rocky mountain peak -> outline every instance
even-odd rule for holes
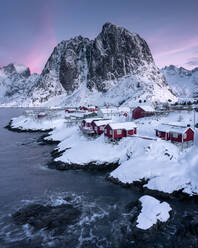
[[[8,76],[10,76],[16,74],[19,76],[21,76],[27,78],[31,75],[30,70],[29,68],[23,65],[14,63],[12,63],[8,64],[8,65],[1,68],[0,69],[1,70]]]
[[[8,66],[7,71],[11,71],[19,77],[13,81],[20,81],[20,92],[29,79],[31,87],[28,88],[27,93],[33,104],[38,104],[47,102],[55,96],[61,96],[61,98],[67,99],[67,104],[84,104],[85,102],[98,105],[102,104],[98,97],[103,98],[103,102],[106,101],[104,97],[107,97],[107,102],[111,99],[114,103],[119,105],[124,103],[126,104],[134,100],[138,102],[144,95],[144,100],[153,98],[153,100],[174,98],[171,91],[168,87],[165,79],[155,64],[150,50],[145,40],[141,38],[138,34],[131,32],[124,28],[110,23],[105,23],[101,31],[93,41],[80,35],[68,40],[64,40],[55,47],[44,68],[40,76],[30,77],[25,81],[20,79],[30,75],[30,71],[19,65],[12,65]],[[9,89],[9,95],[19,91],[18,89],[12,87],[12,90]],[[13,80],[10,80],[10,85]]]
[[[93,40],[79,36],[73,38],[62,42],[57,45],[49,59],[42,73],[43,77],[40,84],[44,88],[52,87],[53,83],[50,79],[53,72],[53,80],[60,83],[58,87],[56,82],[56,91],[60,93],[65,90],[69,95],[83,84],[90,90],[94,88],[101,92],[106,92],[110,86],[109,81],[118,79],[126,75],[138,73],[140,70],[144,70],[145,65],[154,63],[150,50],[145,40],[135,33],[131,33],[126,29],[110,23],[105,23],[100,34]]]

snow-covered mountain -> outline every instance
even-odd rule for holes
[[[29,97],[29,95],[36,81],[38,80],[39,76],[38,74],[32,74],[31,76],[29,68],[24,66],[25,65],[14,64],[12,63],[4,67],[0,68],[0,104],[3,105],[12,105],[23,106]]]
[[[124,28],[108,23],[103,25],[101,33],[93,40],[79,36],[68,40],[64,40],[55,47],[44,68],[39,78],[34,79],[34,86],[28,92],[29,97],[24,101],[24,105],[30,104],[34,105],[38,105],[42,103],[49,105],[73,105],[92,104],[101,105],[105,103],[122,104],[129,105],[140,100],[157,101],[167,101],[168,99],[175,100],[176,98],[169,88],[163,75],[155,64],[150,50],[145,40],[141,38],[138,34],[130,32]]]
[[[188,70],[184,68],[181,67],[179,68],[173,65],[171,65],[163,68],[161,71],[164,75],[166,79],[167,82],[174,93],[180,98],[198,98],[198,68],[196,68],[192,70]]]

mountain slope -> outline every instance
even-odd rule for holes
[[[80,105],[85,103],[100,104],[107,102],[116,104],[133,102],[141,99],[145,99],[153,101],[166,101],[169,99],[175,100],[175,97],[170,90],[163,75],[156,66],[149,48],[146,42],[138,34],[130,32],[124,28],[109,23],[103,25],[101,33],[93,40],[79,36],[69,40],[63,41],[57,45],[48,60],[32,95],[35,102],[50,101],[51,105],[53,96],[60,104],[76,104]]]
[[[38,74],[32,74],[31,76],[29,68],[24,66],[25,65],[14,64],[12,63],[4,67],[0,68],[0,104],[3,105],[8,105],[23,106],[29,97],[29,93],[31,92],[36,81],[38,80],[39,76]]]
[[[179,68],[173,65],[171,65],[163,68],[161,71],[164,75],[168,84],[172,90],[178,97],[183,98],[198,98],[198,68],[196,68],[192,70],[188,70],[184,68],[181,67]]]
[[[51,105],[72,105],[93,104],[102,105],[105,103],[132,105],[140,101],[166,101],[170,99],[174,101],[176,98],[169,88],[163,75],[155,64],[150,50],[145,40],[141,38],[138,34],[130,32],[124,28],[109,23],[103,25],[101,33],[93,40],[80,36],[67,40],[61,42],[55,47],[44,68],[40,76],[35,78],[32,82],[31,87],[24,89],[28,98],[22,100],[24,105],[38,105],[42,104]],[[27,86],[21,78],[19,85]],[[19,94],[15,95],[20,98]]]

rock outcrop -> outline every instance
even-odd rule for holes
[[[130,105],[133,100],[138,101],[142,98],[150,101],[165,101],[175,98],[168,86],[164,77],[155,64],[150,50],[145,40],[141,38],[138,34],[130,32],[124,28],[108,23],[103,25],[101,33],[93,40],[80,36],[60,42],[54,49],[45,66],[39,78],[34,80],[34,84],[28,94],[28,101],[32,102],[32,105],[39,105],[51,101],[54,106],[53,97],[61,96],[55,103],[61,105],[72,105],[91,104],[102,105],[107,102],[118,105],[125,103]],[[22,74],[29,79],[28,70]]]

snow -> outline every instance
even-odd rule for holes
[[[91,138],[84,136],[80,130],[72,130],[74,131],[71,136],[64,140],[58,144],[58,150],[61,151],[67,148],[71,148],[65,151],[61,156],[56,159],[56,161],[60,161],[69,164],[74,164],[85,165],[89,163],[94,163],[98,165],[101,165],[105,163],[116,163],[119,161],[125,160],[126,155],[128,150],[128,146],[124,140],[120,142],[117,146],[111,143],[106,141],[106,140],[103,134],[97,138]]]
[[[16,64],[15,62],[14,66],[17,72],[17,73],[21,73],[27,70],[28,68],[22,64]]]
[[[164,124],[159,125],[156,129],[163,132],[168,132],[166,133],[170,132],[182,134],[186,132],[190,127],[179,125],[180,126],[175,126],[174,122],[173,124],[169,123],[171,124],[167,124],[163,123]]]
[[[31,115],[23,116],[25,115],[19,116],[21,117],[13,118],[12,121],[12,125],[10,125],[14,128],[17,128],[23,130],[34,130],[32,131],[40,130],[44,131],[46,130],[53,129],[53,128],[61,126],[65,121],[62,116],[62,115],[59,116],[55,115],[54,117],[49,115],[48,117],[38,118],[37,119],[37,114],[32,115],[32,112]]]
[[[113,120],[97,120],[93,122],[98,126],[106,125],[113,122]]]
[[[153,197],[152,197],[148,195],[143,195],[139,200],[141,203],[142,207],[141,212],[138,217],[137,219],[137,223],[136,227],[143,230],[146,230],[150,228],[154,225],[157,224],[158,221],[163,222],[168,222],[166,221],[170,218],[170,214],[169,214],[172,209],[169,204],[165,202],[161,202]]]
[[[99,118],[95,117],[97,118],[90,118],[84,119],[86,123],[90,123],[89,124],[93,121],[102,120],[102,118],[98,117]]]
[[[58,151],[63,151],[62,155],[55,160],[70,164],[78,164],[83,166],[89,163],[100,165],[105,164],[118,163],[119,167],[110,173],[110,177],[114,178],[125,184],[131,184],[136,181],[148,180],[142,187],[171,194],[175,191],[180,190],[190,195],[198,194],[198,156],[197,152],[198,146],[198,135],[195,131],[195,141],[194,145],[188,147],[186,146],[182,147],[181,144],[176,144],[156,138],[155,133],[155,129],[159,124],[167,122],[172,123],[176,122],[193,124],[193,111],[175,111],[158,115],[135,120],[134,122],[138,129],[139,136],[126,137],[115,143],[110,142],[104,135],[97,137],[90,137],[83,134],[80,130],[77,125],[72,126],[65,122],[65,115],[64,110],[55,117],[51,114],[39,120],[33,116],[26,115],[13,119],[13,127],[22,129],[45,130],[53,128],[53,130],[46,139],[60,141],[57,147]],[[152,139],[143,139],[149,137]],[[127,122],[122,122],[123,125]]]
[[[178,68],[175,66],[171,65],[171,66],[163,68],[161,71],[164,75],[169,85],[174,93],[175,94],[181,99],[184,99],[188,101],[188,99],[192,98],[197,96],[198,88],[198,70],[194,69],[195,70],[189,70],[182,68]]]
[[[155,112],[155,109],[151,106],[142,105],[140,106],[144,111],[149,112]]]
[[[130,130],[137,127],[137,125],[135,123],[131,122],[122,122],[120,123],[110,123],[109,125],[113,130],[116,129],[121,129]]]

